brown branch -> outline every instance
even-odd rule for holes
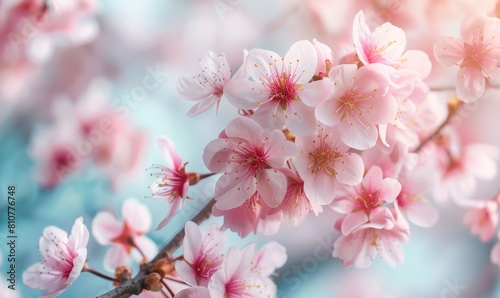
[[[150,268],[159,260],[171,256],[173,252],[181,246],[185,235],[184,228],[183,228],[163,247],[162,247],[156,257],[148,263],[142,266],[137,275],[131,280],[122,284],[121,285],[106,293],[97,297],[98,298],[123,298],[128,297],[131,295],[139,295],[143,289],[143,280],[147,275]],[[192,219],[192,221],[199,224],[209,218],[211,214],[212,207],[215,203],[215,199],[211,199]]]
[[[463,102],[456,98],[451,100],[448,104],[448,113],[447,117],[440,126],[436,128],[436,130],[423,140],[420,143],[417,147],[413,152],[417,153],[431,141],[439,135],[445,126],[449,124],[451,119],[455,116],[463,105]]]

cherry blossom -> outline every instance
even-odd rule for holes
[[[460,68],[457,79],[456,90],[458,98],[466,102],[472,102],[478,99],[484,93],[486,80],[496,80],[500,79],[500,71],[499,67],[500,59],[500,43],[496,37],[500,32],[500,22],[497,18],[478,15],[471,15],[462,22],[461,33],[461,39],[450,36],[446,36],[439,39],[434,45],[434,53],[438,62],[444,65],[449,66],[458,65]]]
[[[316,50],[318,63],[314,74],[320,77],[327,77],[330,70],[333,67],[334,57],[332,49],[328,46],[326,44],[322,43],[315,39],[313,39],[313,44]]]
[[[254,120],[244,117],[238,117],[230,122],[225,129],[223,137],[212,141],[205,147],[203,158],[205,164],[210,171],[217,173],[225,173],[217,181],[215,192],[216,205],[218,209],[227,210],[240,206],[257,191],[265,203],[270,207],[277,207],[282,201],[286,192],[286,176],[276,169],[283,167],[286,161],[296,153],[296,146],[291,142],[286,140],[285,135],[280,131],[269,131],[262,129]]]
[[[395,117],[398,109],[398,104],[395,98],[387,94],[389,87],[390,81],[387,69],[380,64],[371,64],[358,69],[356,65],[340,65],[335,67],[330,71],[329,76],[333,81],[335,85],[334,91],[329,99],[325,101],[316,108],[316,116],[319,121],[329,126],[338,126],[342,141],[347,145],[352,148],[363,150],[373,147],[377,141],[378,135],[377,124],[387,124]]]
[[[422,165],[417,165],[415,169],[402,169],[399,174],[399,180],[402,186],[401,192],[398,194],[396,202],[398,207],[410,222],[421,227],[431,227],[436,223],[439,217],[439,214],[437,210],[429,201],[426,195],[430,191],[435,179],[430,168]]]
[[[81,0],[62,3],[58,1],[40,1],[22,1],[12,8],[11,15],[12,31],[9,35],[10,39],[15,42],[17,47],[25,47],[28,57],[35,62],[44,62],[51,57],[56,48],[68,44],[73,46],[87,43],[93,40],[97,35],[99,31],[99,27],[95,17],[97,10],[97,1],[91,0]],[[26,20],[34,20],[30,25],[29,34],[26,33]]]
[[[345,187],[343,194],[339,195],[337,199],[332,202],[331,207],[336,211],[345,215],[340,228],[341,232],[345,235],[348,235],[355,230],[361,227],[374,227],[378,229],[391,229],[394,225],[394,221],[393,214],[389,208],[383,205],[394,202],[401,190],[401,184],[396,179],[387,177],[384,179],[382,171],[379,166],[372,166],[365,175],[361,184],[354,187]]]
[[[71,129],[67,129],[72,126],[58,126],[56,127],[41,127],[33,137],[29,151],[35,162],[36,167],[34,171],[36,179],[43,187],[52,188],[56,186],[72,173],[78,171],[82,166],[82,158],[75,149],[75,144],[77,144],[79,139],[75,135]]]
[[[317,131],[314,135],[296,138],[296,143],[299,150],[295,163],[297,170],[304,182],[304,193],[314,204],[327,205],[335,199],[337,185],[344,184],[353,186],[359,184],[362,179],[364,171],[364,166],[361,158],[358,154],[347,152],[350,148],[340,140],[340,132],[335,129],[322,126],[318,126]]]
[[[241,237],[245,237],[251,233],[267,235],[272,235],[277,233],[283,219],[283,215],[280,207],[281,205],[274,209],[269,207],[262,199],[259,193],[257,191],[241,205],[235,208],[227,210],[222,210],[217,207],[217,204],[213,206],[212,211],[213,215],[218,216],[222,216],[224,220],[223,228],[228,228],[232,231],[238,233]],[[287,200],[286,194],[282,204]]]
[[[482,200],[475,200],[471,202],[463,205],[469,205],[469,210],[464,214],[463,221],[464,225],[468,226],[472,235],[477,235],[482,242],[488,242],[494,238],[496,230],[499,220],[499,203],[498,196],[496,200],[480,201]]]
[[[391,209],[391,217],[394,218],[394,223],[390,227],[378,225],[368,225],[360,226],[347,235],[343,234],[335,241],[334,248],[332,256],[342,259],[344,267],[353,266],[363,268],[368,267],[373,261],[377,254],[380,254],[381,258],[393,268],[404,261],[404,252],[401,245],[409,241],[409,226],[405,219],[395,209]],[[340,227],[346,225],[343,223],[347,218],[343,217],[335,224],[336,228],[340,230]]]
[[[287,191],[284,199],[281,205],[275,208],[282,212],[282,217],[281,221],[291,227],[296,227],[300,225],[311,211],[317,216],[323,211],[322,206],[312,201],[306,196],[304,188],[304,182],[300,176],[292,170],[286,169],[280,170],[287,175]]]
[[[272,297],[276,295],[276,286],[270,278],[275,269],[283,266],[287,259],[285,248],[278,244],[274,243],[270,243],[258,253],[255,253],[253,244],[247,245],[241,252],[237,247],[232,247],[228,250],[221,268],[213,276],[208,286],[208,288],[212,297],[225,297],[229,298],[246,297]]]
[[[83,223],[83,219],[80,217],[75,222],[73,226],[69,238],[66,232],[55,226],[50,226],[45,228],[42,236],[39,241],[39,248],[44,258],[39,262],[29,267],[23,274],[23,283],[32,288],[37,288],[46,291],[41,297],[55,297],[59,295],[76,280],[84,268],[87,255],[87,245],[89,238],[89,233],[86,227]]]
[[[226,84],[230,79],[230,68],[224,54],[217,54],[211,51],[207,51],[199,61],[201,66],[201,72],[197,75],[190,77],[181,77],[178,82],[177,89],[181,96],[188,100],[199,101],[187,112],[189,117],[195,116],[204,112],[216,104],[218,108]]]
[[[264,127],[281,130],[286,126],[292,133],[299,135],[306,135],[314,131],[316,124],[316,119],[314,115],[314,108],[329,96],[333,87],[328,78],[310,82],[316,70],[318,63],[317,59],[318,55],[314,46],[311,42],[303,40],[293,44],[282,59],[276,52],[258,49],[250,50],[245,60],[245,67],[253,81],[238,79],[231,80],[226,86],[225,92],[229,102],[241,109],[248,110],[257,109],[251,117]]]
[[[365,21],[363,11],[359,11],[355,17],[353,27],[353,39],[358,59],[365,65],[375,63],[380,63],[403,69],[410,69],[416,72],[423,78],[427,77],[431,70],[432,65],[426,53],[421,51],[415,50],[405,51],[407,41],[405,32],[400,28],[393,25],[387,22],[376,28],[372,33]]]
[[[190,172],[186,172],[185,167],[187,163],[183,163],[175,148],[174,144],[167,136],[161,136],[157,141],[158,148],[159,148],[165,159],[170,166],[156,165],[152,168],[160,171],[153,174],[159,178],[150,187],[153,198],[167,200],[169,203],[169,210],[166,216],[158,226],[156,230],[163,228],[171,219],[182,206],[181,203],[184,198],[189,198],[188,193],[189,186],[195,184],[199,181],[200,177],[199,173]]]
[[[73,103],[66,96],[59,96],[55,98],[51,111],[53,122],[46,125],[41,125],[34,135],[30,148],[31,155],[36,162],[35,174],[41,185],[45,187],[55,187],[71,174],[82,169],[85,162],[90,161],[104,174],[109,178],[112,187],[118,187],[125,177],[134,172],[140,163],[146,139],[143,132],[131,126],[122,118],[115,114],[107,101],[109,94],[109,85],[106,81],[98,80],[92,82],[88,89],[79,97],[77,102]]]
[[[92,234],[98,243],[102,245],[114,245],[109,249],[104,258],[104,265],[107,270],[113,272],[119,266],[125,266],[130,267],[132,256],[136,261],[141,262],[145,258],[152,259],[157,251],[157,247],[155,243],[144,235],[149,231],[151,224],[151,216],[147,207],[139,202],[135,199],[128,199],[123,203],[121,211],[123,222],[119,221],[110,211],[100,211],[94,218],[92,222]]]
[[[374,32],[371,32],[366,23],[363,11],[359,11],[354,18],[353,31],[353,40],[359,60],[365,65],[373,63],[381,63],[389,65],[395,64],[402,55],[406,46],[406,38],[405,33],[402,29],[395,26],[390,23],[385,23],[376,28]]]
[[[192,286],[207,286],[213,274],[220,268],[224,258],[223,251],[226,239],[225,235],[215,224],[208,227],[202,234],[198,226],[192,222],[187,222],[185,226],[185,236],[183,242],[183,260],[176,263],[175,267],[178,274],[186,283]]]
[[[491,179],[497,174],[496,162],[499,156],[499,152],[498,148],[491,145],[479,143],[462,144],[451,130],[441,135],[434,150],[435,167],[438,175],[437,180],[439,181],[433,189],[433,196],[437,201],[442,202],[446,200],[450,197],[457,201],[469,199],[476,187],[476,179]]]

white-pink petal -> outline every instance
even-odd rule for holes
[[[472,102],[476,100],[484,93],[485,87],[485,79],[481,71],[474,67],[465,67],[460,69],[458,73],[458,77],[456,85],[456,90],[458,98],[463,101],[467,103]]]
[[[122,206],[122,215],[123,219],[127,222],[129,228],[131,228],[135,233],[146,234],[150,229],[152,220],[151,215],[147,206],[143,204],[141,204],[138,200],[130,198],[125,201]]]
[[[347,153],[339,157],[338,161],[335,162],[333,167],[336,171],[336,178],[340,183],[352,186],[358,185],[362,181],[364,172],[364,164],[362,158],[358,155],[354,153]]]
[[[336,192],[336,184],[333,177],[324,171],[319,171],[310,179],[305,180],[304,185],[304,190],[307,197],[312,201],[317,204],[321,205],[325,205],[329,204],[334,200]]]
[[[182,165],[182,160],[179,155],[178,155],[174,144],[169,138],[165,136],[162,136],[158,138],[157,143],[159,149],[165,159],[170,166],[175,170],[179,169]]]
[[[297,84],[304,84],[308,83],[313,76],[318,62],[316,50],[313,44],[309,41],[305,40],[300,41],[296,42],[290,47],[289,51],[285,54],[283,63],[284,69],[286,73],[292,75],[292,81]]]
[[[120,235],[123,228],[123,223],[116,219],[114,215],[107,211],[100,211],[94,218],[92,222],[92,234],[98,243],[102,245],[110,244],[112,239],[114,239]]]
[[[438,62],[446,66],[450,66],[457,65],[464,59],[465,54],[464,50],[463,41],[455,38],[451,36],[444,36],[439,39],[433,46],[434,52],[435,57]]]
[[[308,106],[312,107],[316,107],[329,98],[334,89],[334,85],[330,78],[326,77],[325,78],[302,85],[300,90],[297,92],[302,102]]]
[[[257,183],[257,190],[263,200],[269,207],[273,208],[279,206],[283,200],[286,193],[287,183],[285,175],[279,171],[271,169],[267,169],[259,172],[259,177]]]

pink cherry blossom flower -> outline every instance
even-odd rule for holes
[[[401,191],[397,197],[397,204],[400,209],[407,217],[410,222],[421,227],[430,227],[434,225],[438,219],[439,214],[435,207],[431,205],[429,201],[425,198],[423,194],[427,193],[430,189],[434,180],[433,175],[429,174],[430,169],[426,168],[419,168],[412,173],[405,179],[401,182],[402,186]]]
[[[53,187],[60,183],[70,174],[79,170],[85,162],[90,161],[109,178],[113,187],[118,186],[122,178],[136,169],[140,161],[146,138],[142,132],[132,127],[112,110],[108,102],[107,83],[103,81],[95,81],[75,103],[64,97],[56,98],[53,107],[52,114],[54,121],[49,127],[44,127],[34,136],[30,150],[32,157],[37,161],[36,175],[41,184],[45,187]]]
[[[326,205],[332,202],[335,198],[337,185],[341,184],[345,184],[353,186],[359,184],[362,180],[364,169],[363,161],[359,155],[347,152],[350,148],[340,140],[340,133],[334,128],[330,128],[322,126],[318,126],[317,131],[314,135],[303,137],[297,137],[296,142],[299,152],[295,161],[295,165],[300,176],[304,181],[304,193],[314,204]]]
[[[245,67],[253,81],[238,79],[231,80],[226,86],[225,92],[229,102],[241,109],[249,110],[257,109],[252,116],[258,123],[267,128],[282,130],[285,126],[293,133],[299,135],[306,135],[314,131],[316,124],[313,108],[327,98],[333,87],[330,81],[326,79],[310,82],[315,72],[318,63],[316,50],[311,42],[303,40],[293,44],[290,49],[282,59],[277,53],[271,51],[256,49],[250,50],[245,61]]]
[[[464,225],[468,226],[472,235],[477,235],[483,243],[489,242],[494,237],[499,220],[499,207],[498,195],[496,200],[487,200],[489,201],[476,200],[466,204],[470,209],[464,214],[463,221]]]
[[[248,245],[241,251],[235,247],[231,247],[225,257],[221,268],[213,276],[208,286],[211,297],[225,297],[229,298],[246,297],[274,297],[276,294],[276,286],[270,277],[276,268],[283,266],[286,261],[286,251],[284,247],[276,243],[270,243],[258,253],[255,253],[253,244]]]
[[[84,44],[94,39],[98,35],[99,27],[94,17],[96,12],[96,7],[97,1],[91,0],[80,0],[62,3],[58,1],[36,1],[19,1],[20,3],[12,8],[12,14],[17,15],[19,20],[9,36],[15,42],[17,47],[21,46],[26,49],[27,54],[33,62],[44,62],[51,57],[54,51],[57,47],[71,45],[71,46]],[[30,33],[26,34],[26,28],[27,24],[24,20],[30,20]]]
[[[419,138],[418,134],[422,128],[419,126],[421,110],[421,106],[429,95],[429,86],[413,72],[399,69],[390,74],[392,83],[389,92],[398,102],[398,111],[395,118],[391,120],[389,124],[378,125],[380,138],[384,145],[389,146],[394,146],[401,143],[409,147],[414,147],[418,145]]]
[[[431,70],[432,65],[426,53],[421,51],[415,50],[405,51],[407,41],[405,32],[400,28],[395,26],[388,22],[378,26],[372,33],[365,21],[363,11],[359,11],[355,17],[353,27],[353,40],[358,58],[364,65],[375,63],[380,63],[392,66],[398,69],[410,69],[419,74],[421,78],[427,77]]]
[[[329,76],[334,82],[335,87],[331,97],[316,108],[316,116],[319,121],[329,126],[338,126],[342,141],[350,147],[360,150],[364,150],[373,147],[377,141],[378,135],[377,124],[387,124],[395,117],[398,110],[398,102],[394,97],[387,94],[390,82],[388,73],[388,67],[380,64],[371,64],[358,69],[356,65],[340,65],[335,67],[330,71]]]
[[[283,217],[280,207],[274,208],[278,210],[275,210],[269,207],[262,199],[258,192],[255,192],[252,196],[239,206],[235,208],[227,210],[222,210],[218,208],[216,203],[211,210],[214,216],[222,216],[224,220],[223,228],[227,229],[228,228],[232,231],[238,233],[241,237],[245,237],[251,233],[257,234],[270,235],[276,234],[280,228]],[[286,195],[284,201],[286,200]]]
[[[100,211],[93,220],[92,225],[92,233],[97,242],[102,245],[114,245],[107,252],[104,258],[104,267],[109,271],[113,272],[119,266],[125,266],[130,267],[132,256],[136,261],[141,262],[143,258],[152,259],[157,251],[157,247],[155,243],[144,235],[149,231],[151,224],[151,216],[147,207],[139,202],[135,199],[128,199],[123,203],[121,211],[123,222],[117,219],[111,212],[105,211]]]
[[[390,227],[371,225],[361,226],[347,235],[341,235],[334,243],[333,257],[341,258],[344,266],[347,267],[354,265],[355,267],[364,268],[370,266],[377,254],[380,254],[381,258],[393,268],[404,261],[404,252],[401,245],[409,241],[409,227],[407,221],[393,208],[391,217],[395,218],[394,224]],[[336,224],[336,228],[340,227],[347,218],[343,216]]]
[[[218,108],[226,83],[230,80],[230,69],[224,54],[217,54],[208,50],[200,60],[201,72],[197,75],[190,77],[181,77],[178,82],[177,89],[180,94],[186,99],[194,101],[199,101],[187,112],[189,117],[195,116],[204,112],[216,104]]]
[[[39,249],[43,256],[43,260],[29,267],[23,274],[23,283],[32,288],[37,288],[46,291],[41,297],[55,297],[59,295],[76,280],[84,268],[87,255],[87,245],[89,237],[89,233],[81,217],[75,221],[69,239],[66,232],[54,226],[50,226],[45,228],[39,242]]]
[[[280,268],[286,263],[287,259],[287,255],[286,248],[280,244],[273,241],[268,243],[264,246],[254,255],[252,263],[252,271],[264,277],[270,277],[274,273],[276,269]]]
[[[178,274],[186,283],[192,286],[207,286],[213,274],[220,268],[224,258],[223,251],[226,239],[225,233],[221,231],[217,225],[211,225],[202,234],[198,226],[193,222],[187,222],[185,226],[185,236],[183,242],[183,253],[184,259],[176,263],[175,267]]]
[[[35,174],[36,179],[43,187],[50,188],[56,187],[60,183],[69,175],[81,169],[82,165],[82,156],[76,151],[74,146],[78,143],[79,139],[73,132],[71,125],[65,126],[55,126],[40,129],[33,137],[30,148],[30,154],[36,163]]]
[[[391,229],[394,225],[393,212],[384,204],[393,203],[401,190],[401,185],[395,178],[384,178],[381,168],[377,166],[372,166],[368,171],[360,184],[354,187],[345,187],[344,194],[340,195],[331,204],[332,209],[344,215],[340,229],[343,235],[348,235],[357,229],[364,227],[370,227],[378,229]]]
[[[320,42],[315,39],[313,39],[313,44],[316,50],[317,54],[318,61],[316,69],[314,73],[316,75],[319,77],[327,77],[330,70],[333,67],[334,57],[332,49],[325,44]]]
[[[161,136],[157,142],[159,148],[170,167],[161,165],[156,165],[152,168],[160,171],[151,175],[151,176],[155,175],[159,178],[150,187],[153,198],[167,200],[170,204],[168,213],[164,220],[159,224],[156,230],[158,230],[165,226],[182,206],[181,203],[184,198],[189,198],[188,194],[188,189],[190,185],[193,185],[199,181],[200,177],[199,173],[186,172],[185,167],[187,163],[182,163],[182,159],[178,154],[172,141],[167,136]]]
[[[402,56],[406,46],[406,36],[403,30],[387,22],[376,28],[374,32],[371,32],[365,21],[363,11],[359,11],[355,17],[353,27],[353,40],[359,60],[364,64],[379,63],[390,65],[396,64],[398,59]]]
[[[205,148],[203,158],[205,164],[210,171],[217,173],[225,173],[217,181],[215,192],[217,209],[226,210],[240,206],[257,191],[265,203],[270,207],[277,207],[282,201],[286,192],[286,175],[275,169],[283,167],[286,161],[296,153],[296,146],[291,142],[286,140],[285,135],[280,131],[268,131],[261,128],[252,118],[238,117],[230,122],[225,129],[225,136],[210,142]]]
[[[461,33],[461,39],[450,36],[441,37],[434,45],[434,53],[437,61],[446,66],[458,65],[460,68],[457,79],[456,90],[458,98],[465,102],[472,102],[478,99],[484,92],[486,79],[491,80],[496,80],[500,79],[500,41],[496,38],[500,33],[500,21],[498,18],[474,15],[467,18],[462,22]]]
[[[476,179],[492,179],[497,174],[497,161],[499,157],[499,151],[497,147],[491,145],[479,143],[460,144],[460,141],[454,140],[453,130],[448,132],[440,137],[434,150],[435,164],[439,183],[436,183],[433,189],[433,195],[436,200],[441,202],[445,201],[450,197],[457,201],[459,201],[470,198],[476,188]]]
[[[304,188],[304,182],[298,174],[291,170],[285,168],[281,171],[287,175],[287,191],[283,202],[276,209],[282,212],[282,222],[292,227],[297,227],[302,223],[308,214],[312,211],[316,216],[323,211],[322,206],[312,201],[306,196]]]

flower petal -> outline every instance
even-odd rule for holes
[[[130,267],[131,263],[131,259],[129,254],[128,253],[122,245],[116,245],[112,247],[106,252],[106,253],[104,257],[104,265],[105,269],[111,272],[115,272],[115,269],[119,266],[125,266]]]
[[[346,153],[341,156],[334,164],[334,168],[336,172],[336,178],[340,183],[352,186],[358,185],[362,181],[364,172],[364,164],[362,158],[358,155],[354,153]]]
[[[323,171],[318,171],[315,175],[312,180],[305,181],[304,186],[304,190],[307,197],[312,201],[320,205],[325,205],[329,204],[334,200],[336,192],[336,184],[332,178],[329,174]]]
[[[320,80],[308,83],[301,86],[301,90],[298,91],[298,94],[304,104],[311,107],[315,107],[319,105],[329,97],[333,91],[334,85],[332,81],[328,77]]]
[[[291,75],[292,79],[295,84],[304,84],[308,83],[313,76],[318,62],[316,50],[313,44],[309,41],[305,40],[302,40],[294,43],[284,57],[283,66],[286,73]]]
[[[200,99],[193,107],[191,107],[187,114],[188,117],[192,117],[200,114],[206,111],[212,107],[214,105],[215,105],[220,98],[218,95],[212,94],[205,98]]]
[[[341,231],[343,235],[348,235],[362,225],[368,222],[368,217],[364,211],[357,211],[346,215],[341,225]]]
[[[111,243],[111,240],[117,237],[121,234],[123,227],[123,223],[116,219],[110,212],[106,211],[100,211],[94,218],[92,222],[92,233],[95,239],[99,244],[104,245]]]
[[[163,156],[167,162],[174,170],[178,170],[182,165],[182,160],[178,154],[177,153],[174,144],[169,138],[165,136],[162,136],[158,138],[157,143],[159,149]]]
[[[141,203],[135,199],[132,198],[125,201],[122,206],[122,214],[123,218],[127,223],[129,227],[135,232],[140,234],[144,234],[148,232],[151,226],[152,217],[147,206]]]
[[[457,65],[463,60],[465,54],[464,51],[463,41],[462,41],[451,36],[446,36],[440,38],[433,46],[435,56],[437,61],[442,64],[446,66],[450,66]]]
[[[224,88],[224,94],[228,102],[240,109],[248,110],[252,110],[258,108],[260,104],[267,102],[269,99],[269,95],[260,83],[243,79],[233,79],[226,84]]]
[[[279,171],[271,169],[267,169],[260,172],[257,184],[257,190],[260,195],[265,203],[272,208],[279,206],[283,200],[286,192],[287,186],[286,178],[284,174]]]
[[[456,90],[458,98],[467,103],[472,102],[476,100],[484,93],[485,87],[485,79],[481,71],[474,67],[467,67],[465,68],[461,68],[458,73],[458,77],[457,81]]]
[[[231,174],[225,174],[218,179],[216,186],[215,193],[215,197],[217,208],[221,210],[227,210],[235,208],[241,205],[256,192],[256,182],[254,177],[250,177],[243,181],[240,180],[241,173],[233,173]]]

